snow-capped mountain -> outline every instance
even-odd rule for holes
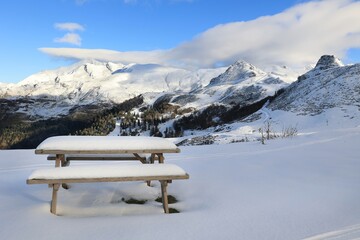
[[[278,90],[288,85],[281,77],[267,73],[244,61],[238,61],[233,64],[222,74],[211,80],[209,84],[203,89],[202,93],[213,95],[214,93],[219,96],[219,102],[227,104],[235,104],[246,105],[266,97],[274,94]]]
[[[360,64],[356,64],[347,66],[343,65],[340,60],[333,56],[325,55],[320,58],[314,69],[311,70],[298,78],[298,80],[285,89],[285,91],[276,98],[268,107],[273,110],[283,110],[295,112],[303,114],[318,114],[324,111],[324,109],[345,106],[359,106],[360,102]]]
[[[91,105],[119,103],[143,93],[149,92],[162,93],[160,92],[190,91],[206,85],[213,77],[217,76],[225,70],[223,68],[213,69],[202,69],[193,71],[151,64],[133,64],[127,65],[94,61],[83,61],[70,66],[52,70],[44,71],[30,76],[17,84],[2,84],[0,91],[0,98],[13,99],[25,98],[29,100],[31,104],[22,103],[15,111],[24,113],[31,116],[47,118],[50,117],[55,117],[60,114],[66,115],[74,106],[82,106]]]
[[[29,115],[34,118],[47,118],[68,114],[74,107],[96,105],[108,106],[114,103],[119,103],[141,94],[149,96],[146,103],[150,104],[165,94],[174,98],[166,98],[172,103],[184,108],[198,109],[213,103],[234,104],[241,103],[245,105],[272,94],[277,90],[287,85],[288,79],[286,75],[279,76],[272,73],[267,73],[244,61],[237,61],[228,68],[202,69],[194,71],[152,64],[133,64],[125,65],[118,63],[92,61],[82,61],[73,65],[53,70],[44,71],[30,76],[17,84],[0,84],[0,98],[13,99],[26,98],[25,102],[15,106],[12,111]]]
[[[218,103],[226,105],[240,105],[245,106],[253,103],[268,96],[274,95],[276,91],[288,85],[289,77],[286,75],[279,76],[272,73],[267,73],[247,62],[240,60],[228,67],[225,72],[216,77],[212,78],[206,86],[196,89],[185,94],[173,94],[171,98],[167,98],[170,103],[179,105],[184,109],[193,108],[197,109],[205,107],[214,103]]]

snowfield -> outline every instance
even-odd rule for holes
[[[47,161],[45,155],[35,155],[33,150],[0,150],[0,239],[87,239],[156,239],[160,240],[194,239],[198,240],[221,239],[232,239],[259,240],[270,239],[283,240],[360,239],[360,123],[354,118],[350,125],[349,118],[343,125],[330,121],[322,125],[311,124],[312,128],[299,129],[299,135],[295,137],[267,141],[265,145],[255,142],[250,142],[202,146],[182,147],[180,154],[166,154],[166,163],[176,164],[190,174],[190,179],[173,181],[168,188],[169,194],[175,196],[179,202],[168,205],[180,211],[176,214],[164,215],[161,203],[154,201],[161,194],[158,182],[152,182],[152,188],[141,182],[117,183],[73,184],[69,190],[60,189],[58,203],[58,217],[49,213],[51,190],[45,185],[26,185],[25,181],[33,170],[53,167],[55,163]],[[147,200],[145,204],[127,204],[121,199],[130,199]],[[75,163],[71,165],[95,165],[100,163],[91,162]]]

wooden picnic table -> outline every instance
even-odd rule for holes
[[[179,153],[180,149],[173,143],[165,139],[153,137],[113,136],[56,136],[44,140],[35,150],[35,154],[51,154],[50,161],[55,154],[55,165],[56,169],[45,169],[32,174],[27,181],[28,184],[41,184],[46,183],[53,188],[52,200],[50,211],[56,215],[57,192],[60,185],[67,189],[67,183],[102,182],[133,181],[147,181],[150,187],[150,180],[159,180],[161,184],[162,201],[165,213],[169,213],[166,185],[173,180],[184,179],[188,179],[189,175],[182,169],[175,165],[171,164],[164,164],[164,153]],[[155,158],[159,161],[160,165],[150,164],[130,166],[122,166],[118,165],[113,167],[95,166],[91,167],[87,166],[80,166],[65,168],[58,168],[69,166],[71,160],[97,160],[101,161],[110,160],[124,160],[128,159],[133,160],[134,158],[144,163],[154,163]],[[150,154],[150,161],[145,161],[141,154]],[[92,168],[96,168],[96,176],[90,175],[95,170]],[[72,156],[66,159],[66,155]],[[115,170],[110,172],[109,170]]]
[[[159,159],[159,163],[164,163],[164,153],[179,153],[180,149],[173,143],[165,139],[153,137],[125,136],[58,136],[54,137],[51,137],[45,140],[36,148],[35,153],[38,154],[55,154],[55,167],[65,166],[69,163],[65,156],[70,154],[74,159],[81,160],[85,160],[88,158],[91,160],[123,160],[130,159],[129,155],[133,155],[137,159],[143,163],[145,163],[144,158],[140,155],[145,154],[150,154],[150,163],[154,163],[155,158]],[[74,157],[75,154],[78,157]]]

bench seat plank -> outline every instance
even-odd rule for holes
[[[34,171],[30,176],[27,181],[28,184],[37,184],[46,183],[50,184],[59,183],[73,183],[96,182],[105,182],[128,181],[140,181],[161,180],[184,179],[190,178],[188,175],[183,169],[176,165],[172,164],[142,164],[140,165],[116,165],[94,166],[76,166],[64,168],[59,168],[39,169]]]
[[[65,184],[74,183],[85,183],[106,182],[115,182],[136,181],[152,181],[156,180],[163,181],[169,181],[174,180],[189,179],[189,174],[184,174],[186,175],[172,175],[158,176],[160,175],[137,177],[122,177],[100,178],[79,178],[57,179],[29,179],[27,180],[27,184],[60,184],[67,183]]]

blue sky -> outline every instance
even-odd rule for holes
[[[0,82],[18,82],[30,75],[40,71],[70,64],[75,60],[94,58],[105,61],[155,63],[187,68],[210,67],[229,64],[238,59],[243,59],[261,67],[271,64],[287,65],[297,67],[313,63],[323,54],[335,54],[348,62],[360,62],[360,20],[360,7],[358,1],[342,0],[310,1],[290,0],[284,1],[234,0],[52,0],[14,0],[0,2],[0,24],[1,36],[0,41],[1,61]]]

